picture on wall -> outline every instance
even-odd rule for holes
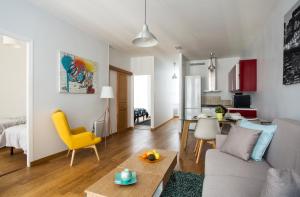
[[[96,63],[92,61],[64,52],[60,52],[60,92],[63,93],[86,94],[94,94],[95,92],[96,76]]]
[[[283,84],[286,85],[300,83],[300,1],[298,1],[294,7],[285,15],[284,22],[284,56],[283,77]]]

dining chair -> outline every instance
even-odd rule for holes
[[[196,144],[194,150],[196,158],[196,163],[198,164],[199,162],[203,146],[207,143],[211,144],[213,148],[216,148],[216,142],[215,144],[216,135],[221,133],[220,127],[218,122],[217,119],[213,118],[200,118],[197,123],[196,128],[194,135],[196,139]]]

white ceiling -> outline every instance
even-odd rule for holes
[[[133,46],[131,42],[134,37],[142,28],[144,17],[144,0],[29,0],[34,4],[48,11],[58,17],[72,24],[81,29],[99,37],[100,39],[108,41],[114,48],[135,56],[140,55],[171,54],[176,52],[174,47],[178,45],[182,46],[184,55],[190,59],[201,59],[208,58],[210,51],[215,51],[218,57],[229,57],[239,55],[244,43],[248,42],[258,29],[263,24],[277,0],[148,0],[148,22],[150,29],[160,41],[159,45],[153,48],[144,49]]]

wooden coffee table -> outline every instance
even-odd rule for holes
[[[153,163],[149,163],[142,160],[138,156],[149,149],[145,150],[142,150],[137,153],[133,155],[110,172],[95,183],[85,190],[87,197],[105,197],[116,196],[120,197],[124,196],[128,196],[132,197],[137,196],[159,196],[169,179],[169,178],[177,163],[177,153],[173,151],[163,150],[157,150],[161,155],[161,160],[157,162]],[[125,168],[137,172],[137,183],[133,185],[127,186],[121,186],[114,184],[114,177],[115,173],[124,170]]]

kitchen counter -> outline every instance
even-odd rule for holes
[[[239,113],[244,117],[250,119],[258,118],[257,117],[257,109],[251,108],[227,108],[228,112],[231,113]]]
[[[248,110],[257,111],[257,109],[255,108],[238,108],[230,107],[226,107],[226,109],[231,110]]]

